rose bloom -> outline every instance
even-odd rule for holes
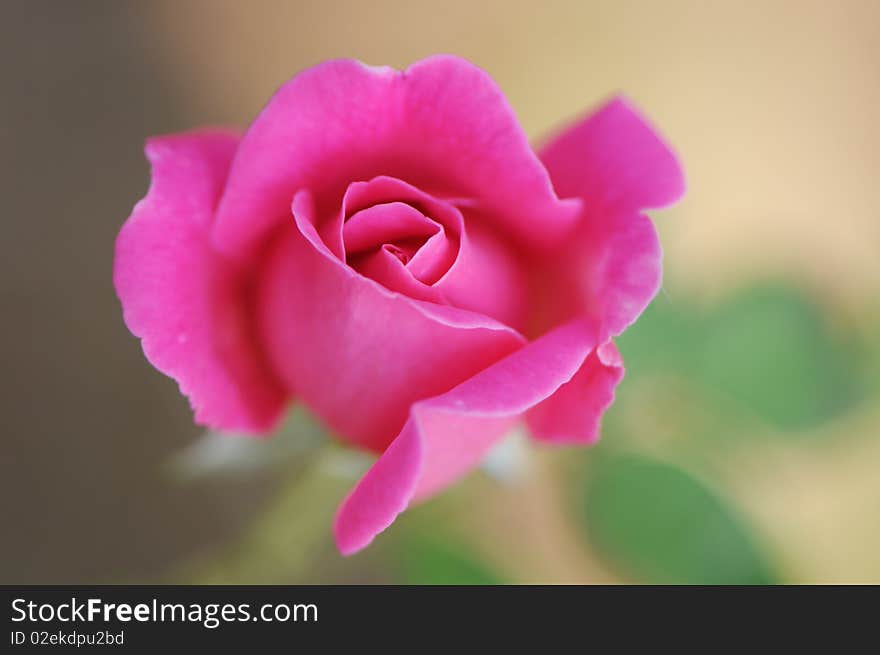
[[[190,401],[198,423],[218,429],[262,433],[272,430],[289,403],[302,402],[338,437],[379,457],[343,502],[333,525],[338,546],[345,555],[363,548],[411,503],[435,494],[478,465],[489,449],[522,420],[538,442],[590,444],[624,371],[613,338],[633,322],[659,290],[662,254],[653,224],[642,211],[674,203],[684,191],[683,175],[675,156],[628,102],[617,97],[533,151],[499,88],[484,71],[454,56],[433,56],[400,72],[351,60],[328,61],[303,72],[282,86],[244,134],[212,128],[149,139],[145,150],[152,167],[152,184],[121,230],[116,243],[114,279],[128,328],[141,339],[146,357],[156,368],[174,378]]]

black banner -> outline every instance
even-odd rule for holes
[[[422,643],[409,643],[416,650],[442,643],[465,646],[474,635],[505,641],[527,633],[556,642],[565,638],[587,643],[601,635],[620,644],[640,636],[701,633],[714,623],[718,627],[706,646],[718,645],[736,633],[783,629],[786,617],[794,618],[799,631],[814,629],[820,620],[826,623],[840,605],[835,599],[851,592],[835,588],[830,595],[791,588],[655,587],[325,587],[293,586],[263,587],[231,586],[191,587],[153,586],[103,586],[99,587],[2,587],[7,629],[2,652],[17,652],[29,649],[101,648],[156,652],[157,648],[287,646],[351,647],[353,643],[369,650],[394,643],[406,643],[411,634],[421,635]],[[856,624],[856,613],[847,617]]]

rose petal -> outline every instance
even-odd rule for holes
[[[434,285],[452,305],[487,315],[518,329],[525,328],[528,296],[528,280],[522,260],[474,211],[465,209],[467,215],[466,228],[462,235],[458,257],[445,275]]]
[[[286,398],[264,364],[252,338],[245,276],[210,248],[210,230],[214,210],[239,140],[236,135],[215,130],[150,139],[145,150],[152,167],[152,182],[146,197],[138,203],[117,237],[113,281],[123,306],[125,323],[134,335],[141,337],[145,356],[156,368],[177,380],[183,393],[189,397],[198,423],[225,430],[266,431],[275,424]]]
[[[540,151],[558,192],[579,196],[585,201],[581,223],[555,257],[536,258],[532,272],[533,322],[531,328],[535,333],[576,316],[589,316],[597,323],[600,342],[605,343],[588,359],[573,380],[529,413],[528,421],[533,435],[538,439],[562,443],[590,443],[598,437],[599,417],[613,400],[615,387],[623,376],[622,362],[610,338],[623,332],[638,317],[659,290],[662,272],[662,251],[652,222],[639,210],[671,204],[681,196],[684,190],[683,173],[673,152],[625,100],[617,98],[561,134]]]
[[[414,208],[402,202],[390,202],[371,206],[352,215],[343,225],[343,240],[346,256],[372,249],[400,240],[418,238],[425,240],[442,230],[437,223]]]
[[[442,227],[440,232],[428,238],[426,242],[421,246],[406,265],[409,272],[417,279],[426,284],[433,285],[453,266],[459,254],[459,246],[460,238],[451,239]]]
[[[382,203],[400,200],[412,205],[443,227],[443,233],[431,238],[433,242],[442,240],[442,246],[432,253],[433,243],[426,243],[407,268],[424,283],[432,283],[445,303],[485,315],[518,329],[524,325],[527,302],[527,280],[521,259],[516,252],[488,223],[486,217],[469,202],[463,202],[460,207],[445,200],[441,200],[395,178],[380,176],[367,182],[355,182],[347,188],[336,228],[321,226],[319,230],[327,246],[334,251],[332,234],[348,228],[348,223],[341,229],[342,217]],[[468,215],[466,231],[462,211]],[[422,293],[416,293],[417,298],[429,299]],[[445,264],[447,269],[435,279]]]
[[[536,157],[499,88],[485,72],[466,61],[452,56],[435,56],[416,63],[403,72],[367,66],[352,60],[330,61],[306,70],[281,87],[247,132],[238,151],[218,213],[213,238],[219,250],[241,259],[255,254],[267,235],[286,220],[291,199],[300,188],[313,190],[319,217],[334,211],[348,182],[384,175],[396,176],[433,193],[479,198],[482,207],[507,232],[533,247],[555,243],[576,221],[580,206],[579,200],[559,200],[540,161]]]
[[[337,515],[334,530],[338,547],[343,554],[351,554],[367,546],[375,536],[389,526],[412,501],[426,498],[452,483],[479,463],[490,447],[506,434],[525,412],[546,399],[574,376],[596,345],[596,329],[585,321],[574,321],[554,330],[480,372],[446,393],[413,404],[409,419],[399,435],[343,502]]]
[[[615,390],[624,375],[623,361],[613,342],[609,341],[593,351],[570,381],[560,387],[553,395],[536,406],[526,415],[532,436],[540,440],[561,444],[591,444],[598,439],[601,418],[607,408],[613,403]]]
[[[353,268],[366,277],[381,284],[391,291],[395,291],[413,298],[442,304],[444,300],[438,290],[416,279],[398,257],[391,250],[389,246],[385,246],[375,251],[350,261]]]
[[[600,324],[600,337],[603,341],[620,334],[641,314],[659,290],[662,277],[662,250],[652,221],[644,215],[628,213],[609,213],[601,217],[585,216],[582,224],[555,258],[536,261],[532,270],[533,332],[538,334],[552,326],[576,316],[590,316]]]
[[[582,198],[590,215],[598,215],[597,209],[638,210],[667,206],[678,200],[685,191],[683,171],[673,151],[626,99],[619,97],[613,99],[593,113],[565,129],[540,150],[540,157],[550,174],[556,191],[563,196],[574,196]]]
[[[404,203],[420,214],[428,223],[437,225],[456,246],[463,230],[463,219],[460,211],[455,205],[437,198],[399,179],[387,176],[378,176],[368,181],[354,182],[348,185],[342,198],[341,207],[332,212],[328,218],[317,217],[317,229],[326,247],[340,259],[346,259],[345,237],[354,238],[353,249],[358,250],[363,243],[379,241],[373,234],[372,221],[356,221],[361,224],[354,228],[350,224],[356,216],[379,205]],[[387,218],[412,219],[411,215]],[[353,229],[355,234],[347,233]]]
[[[575,378],[529,414],[529,425],[532,436],[539,440],[560,443],[593,443],[598,437],[599,417],[613,401],[615,388],[624,375],[622,362],[610,338],[623,332],[640,314],[653,298],[660,286],[662,254],[653,223],[642,214],[612,214],[603,220],[587,219],[555,261],[540,263],[533,283],[539,291],[535,297],[535,310],[543,325],[552,325],[575,316],[590,316],[597,326],[599,341],[605,343],[587,361]]]
[[[315,228],[315,211],[308,192],[300,192],[294,199],[295,226],[279,236],[268,257],[262,285],[260,305],[264,342],[281,379],[341,437],[377,452],[383,450],[402,428],[412,402],[444,392],[524,345],[524,340],[518,332],[487,317],[453,307],[416,300],[394,292],[362,276],[339,260],[322,241]]]
[[[619,334],[637,318],[659,289],[662,269],[662,254],[656,232],[650,220],[639,212],[643,209],[667,205],[677,200],[684,191],[683,173],[675,155],[651,127],[626,100],[617,97],[583,120],[564,130],[539,152],[559,193],[580,196],[585,203],[580,225],[554,257],[537,260],[534,265],[532,286],[541,294],[534,298],[533,330],[539,331],[562,320],[585,313],[603,322],[602,339]],[[546,289],[554,289],[553,295],[546,293]]]

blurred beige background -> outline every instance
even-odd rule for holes
[[[443,2],[337,1],[7,2],[0,7],[0,69],[5,83],[0,111],[0,181],[4,202],[2,275],[2,436],[0,582],[57,582],[156,578],[174,560],[232,532],[264,501],[271,477],[182,488],[168,484],[161,467],[168,456],[198,433],[174,384],[150,370],[123,324],[110,279],[114,235],[149,182],[140,147],[145,136],[210,123],[246,125],[277,87],[298,70],[326,58],[345,56],[401,67],[432,52],[455,52],[485,67],[501,85],[529,134],[535,138],[619,90],[633,98],[676,147],[685,164],[690,189],[684,203],[657,216],[667,257],[666,293],[711,298],[753,279],[780,276],[815,290],[834,317],[868,328],[875,324],[880,284],[880,1],[758,1],[520,2],[447,0]],[[878,534],[877,524],[853,526],[841,517],[840,506],[880,507],[874,440],[825,459],[820,452],[745,457],[742,477],[731,481],[770,532],[788,530],[794,548],[793,565],[803,580],[857,579],[880,566],[860,545]],[[856,529],[844,549],[830,547],[839,529]],[[783,471],[762,469],[762,461],[789,463]],[[545,578],[562,580],[564,572],[547,568]],[[830,546],[797,549],[797,542]],[[861,418],[871,430],[879,421]]]

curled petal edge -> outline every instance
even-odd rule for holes
[[[494,444],[501,439],[526,412],[550,396],[573,378],[586,360],[597,348],[597,328],[591,322],[579,319],[558,327],[479,373],[448,392],[413,404],[408,421],[398,436],[353,489],[341,505],[334,523],[334,532],[338,549],[346,556],[364,548],[414,501],[425,499],[449,485],[475,467]]]

